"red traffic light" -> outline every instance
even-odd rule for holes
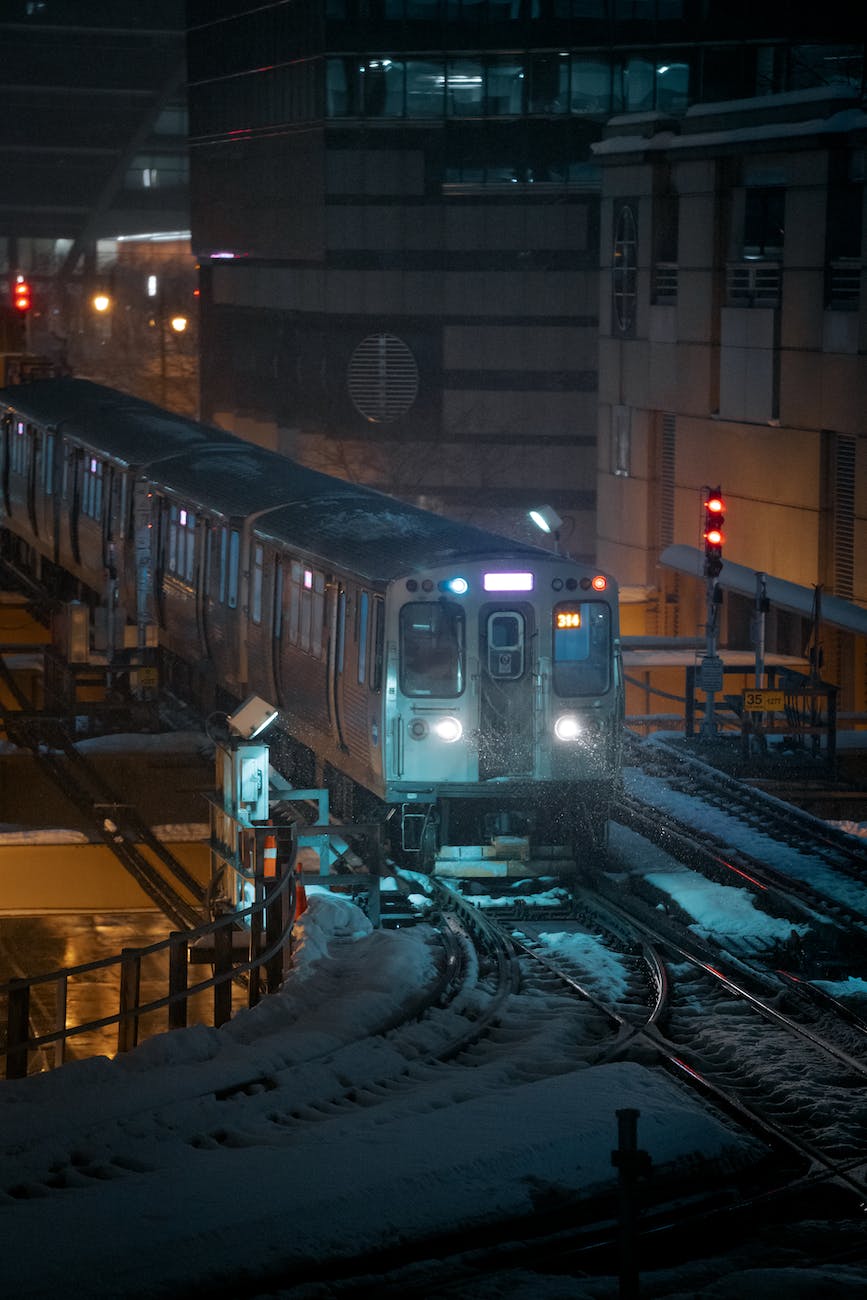
[[[725,519],[725,503],[719,488],[705,488],[704,513],[705,511],[703,536],[705,545],[705,575],[713,578],[717,578],[722,568],[722,547],[725,541],[725,535],[722,529]]]
[[[21,276],[17,276],[13,289],[13,302],[16,311],[23,314],[30,311],[31,307],[31,289],[29,283]]]

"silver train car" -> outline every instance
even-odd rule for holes
[[[163,680],[207,711],[258,694],[280,709],[280,736],[271,742],[272,761],[295,786],[328,786],[334,811],[345,820],[388,818],[392,850],[428,870],[442,844],[486,844],[495,836],[523,836],[530,844],[602,843],[619,782],[623,691],[616,582],[609,576],[538,547],[517,543],[301,466],[216,428],[197,423],[87,381],[59,378],[0,390],[0,519],[3,553],[61,598],[86,601],[110,659],[121,667],[130,647],[158,643]]]

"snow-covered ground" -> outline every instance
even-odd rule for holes
[[[298,927],[295,970],[282,991],[219,1029],[200,1027],[157,1036],[122,1058],[83,1061],[27,1080],[0,1084],[0,1240],[3,1244],[2,1294],[19,1297],[204,1297],[244,1267],[243,1295],[324,1297],[340,1294],[326,1285],[292,1289],[293,1268],[301,1261],[328,1260],[462,1228],[469,1249],[484,1223],[525,1213],[552,1191],[592,1192],[615,1178],[610,1158],[617,1141],[616,1110],[632,1106],[640,1112],[638,1135],[655,1168],[748,1158],[750,1143],[659,1072],[634,1062],[588,1066],[563,1054],[555,995],[527,994],[539,1023],[538,1054],[553,1066],[549,1077],[526,1080],[495,1065],[475,1071],[440,1069],[435,1085],[325,1116],[320,1123],[296,1123],[291,1113],[369,1079],[390,1061],[388,1037],[370,1037],[431,974],[431,943],[426,927],[376,932],[352,902],[315,889]],[[796,1237],[781,1237],[778,1250],[760,1241],[735,1256],[686,1263],[674,1271],[642,1275],[642,1296],[674,1300],[831,1299],[867,1295],[867,1272],[860,1264],[801,1269]],[[738,888],[697,884],[669,858],[628,831],[614,827],[612,845],[622,861],[648,873],[692,914],[699,932],[771,934],[773,926]],[[513,1271],[467,1284],[465,1300],[613,1300],[619,1290],[617,1278],[576,1278]],[[563,940],[597,994],[615,1002],[625,983],[619,961],[592,941]],[[707,827],[708,811],[657,783],[651,793]],[[804,1248],[832,1252],[834,1226],[816,1223]],[[420,1294],[436,1295],[436,1260],[419,1258]],[[418,1024],[419,1052],[435,1042],[436,1028]],[[741,831],[722,822],[713,827],[735,841]],[[627,774],[635,788],[648,779]]]
[[[314,1123],[292,1125],[292,1108],[343,1093],[354,1078],[367,1079],[388,1056],[388,1038],[366,1038],[431,971],[432,955],[426,927],[374,932],[360,910],[343,898],[315,889],[299,926],[296,971],[279,994],[218,1029],[199,1027],[152,1038],[126,1057],[78,1062],[51,1073],[0,1086],[0,1239],[4,1240],[4,1294],[22,1297],[202,1296],[243,1263],[252,1277],[269,1277],[268,1295],[292,1294],[288,1281],[300,1260],[323,1260],[463,1227],[469,1249],[475,1232],[488,1220],[524,1213],[546,1192],[567,1189],[590,1191],[610,1181],[619,1107],[639,1109],[639,1142],[657,1168],[701,1156],[736,1158],[745,1141],[701,1108],[666,1077],[634,1063],[569,1068],[553,1023],[549,1051],[560,1072],[525,1084],[494,1069],[469,1082],[466,1071],[454,1070],[452,1096],[438,1083],[428,1094],[413,1089],[411,1105],[393,1099]],[[825,1290],[798,1291],[799,1280],[782,1275],[701,1282],[702,1296],[797,1295],[863,1295],[867,1276],[839,1267]],[[466,1296],[615,1296],[616,1279],[581,1281],[511,1273],[465,1291]],[[694,1295],[695,1265],[655,1283],[647,1295]],[[615,960],[606,968],[613,995],[623,978]],[[594,947],[583,948],[589,971],[601,980]],[[540,1022],[549,1011],[536,993]],[[282,1292],[272,1277],[285,1267]],[[215,1094],[247,1086],[221,1101]]]

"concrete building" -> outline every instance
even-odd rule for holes
[[[829,74],[861,85],[863,45],[841,43],[857,25],[848,0],[796,18],[780,3],[754,14],[745,4],[602,0],[453,0],[304,0],[300,3],[193,0],[189,7],[189,84],[194,245],[202,263],[203,413],[258,441],[320,466],[509,533],[526,534],[526,509],[547,501],[568,521],[562,543],[579,557],[593,556],[596,530],[596,432],[600,162],[590,148],[613,113],[656,111],[680,116],[693,102],[823,83]]]
[[[813,589],[822,586],[824,675],[842,686],[842,709],[867,709],[867,357],[867,296],[864,278],[866,116],[850,86],[832,85],[793,93],[690,107],[677,121],[657,115],[612,119],[594,153],[603,163],[599,401],[598,557],[630,590],[625,631],[663,636],[702,634],[706,611],[702,537],[706,491],[721,486],[726,503],[721,639],[730,647],[750,647],[755,570],[796,585],[801,590],[771,603],[766,622],[768,650],[798,656],[808,647]]]
[[[194,283],[189,244],[185,25],[184,0],[5,0],[0,9],[0,78],[3,100],[0,152],[4,190],[0,204],[0,351],[32,350],[79,366],[104,359],[117,326],[123,344],[133,315],[145,320],[154,307],[147,300],[147,274],[157,274],[170,260],[176,269],[185,262],[190,294]],[[99,318],[92,309],[90,295],[124,279],[134,242],[144,274],[136,278],[134,295],[125,284],[123,313]],[[25,321],[17,317],[9,298],[17,274],[25,275],[32,289],[32,310]],[[125,346],[124,372],[132,369],[135,346]]]

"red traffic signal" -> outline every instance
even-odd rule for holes
[[[20,313],[24,314],[30,311],[32,305],[31,294],[31,288],[29,284],[22,275],[16,277],[13,289],[13,302],[15,310]]]
[[[725,503],[719,487],[709,490],[704,503],[705,518],[704,522],[705,562],[704,569],[706,576],[717,577],[722,569],[722,547],[725,541],[725,535],[722,529],[725,519]]]

